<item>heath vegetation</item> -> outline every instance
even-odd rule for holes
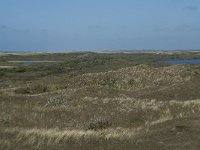
[[[144,150],[149,149],[156,150],[182,150],[187,149],[198,150],[200,146],[200,65],[184,64],[168,64],[160,61],[170,59],[200,59],[200,52],[185,52],[163,53],[147,53],[143,52],[139,53],[98,53],[88,52],[66,53],[25,54],[18,55],[12,54],[0,56],[0,66],[14,66],[11,68],[0,68],[0,149],[16,149],[25,150],[29,149],[50,150],[63,149],[76,150],[74,149],[88,150],[111,149],[115,150],[130,149]],[[28,64],[25,64],[20,61],[54,61]]]

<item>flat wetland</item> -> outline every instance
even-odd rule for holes
[[[0,149],[39,150],[58,150],[62,149],[73,150],[113,150],[130,150],[134,149],[141,150],[200,150],[200,63],[190,63],[190,61],[200,61],[200,51],[145,51],[125,52],[81,52],[59,53],[0,53]]]

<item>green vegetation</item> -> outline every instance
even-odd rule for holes
[[[0,65],[5,66],[14,66],[14,68],[0,68],[0,149],[18,149],[23,150],[30,149],[37,149],[41,150],[46,149],[54,150],[59,149],[67,149],[72,150],[76,149],[87,150],[109,149],[118,150],[130,150],[134,149],[141,150],[167,150],[165,149],[175,150],[190,149],[195,150],[199,149],[200,121],[200,65],[176,65],[160,63],[156,60],[177,59],[200,59],[200,52],[188,52],[184,51],[171,53],[167,52],[161,53],[98,53],[86,52],[74,53],[32,54],[4,55],[0,56]],[[29,64],[29,65],[17,62],[7,62],[10,61],[20,61],[26,60],[45,61],[53,60],[58,62],[45,62]]]
[[[25,87],[19,88],[15,90],[15,93],[20,94],[36,94],[43,93],[48,91],[48,87],[44,85],[38,84],[36,85],[34,85],[30,86],[30,85]]]
[[[105,129],[111,126],[111,122],[110,124],[109,121],[104,120],[106,119],[98,118],[94,118],[90,119],[90,120],[86,125],[86,130],[96,130],[94,131],[99,130]]]

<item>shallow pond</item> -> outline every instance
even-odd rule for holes
[[[175,60],[164,60],[159,62],[163,62],[173,64],[200,64],[200,59],[195,59],[187,60],[189,59],[181,60],[177,60],[179,59]]]
[[[51,63],[62,62],[64,61],[9,61],[7,62],[14,63],[21,63],[25,65],[30,65],[36,63]]]

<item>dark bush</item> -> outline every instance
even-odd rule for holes
[[[24,67],[19,67],[15,69],[15,72],[22,73],[27,71],[28,70]]]
[[[0,77],[2,77],[6,75],[6,71],[2,69],[1,71],[0,69]]]
[[[111,123],[108,121],[104,119],[100,118],[94,118],[90,119],[90,120],[87,124],[86,126],[86,130],[96,130],[94,131],[98,130],[101,130],[107,128],[111,126]]]
[[[114,86],[115,82],[116,84],[116,80],[111,78],[107,78],[102,80],[99,82],[99,85],[111,87]]]
[[[16,93],[21,94],[36,94],[43,93],[48,91],[48,87],[45,85],[38,84],[34,85],[31,85],[17,89],[18,90],[15,90]]]
[[[134,79],[130,79],[128,82],[128,85],[132,87],[133,85],[134,87],[135,81]]]

